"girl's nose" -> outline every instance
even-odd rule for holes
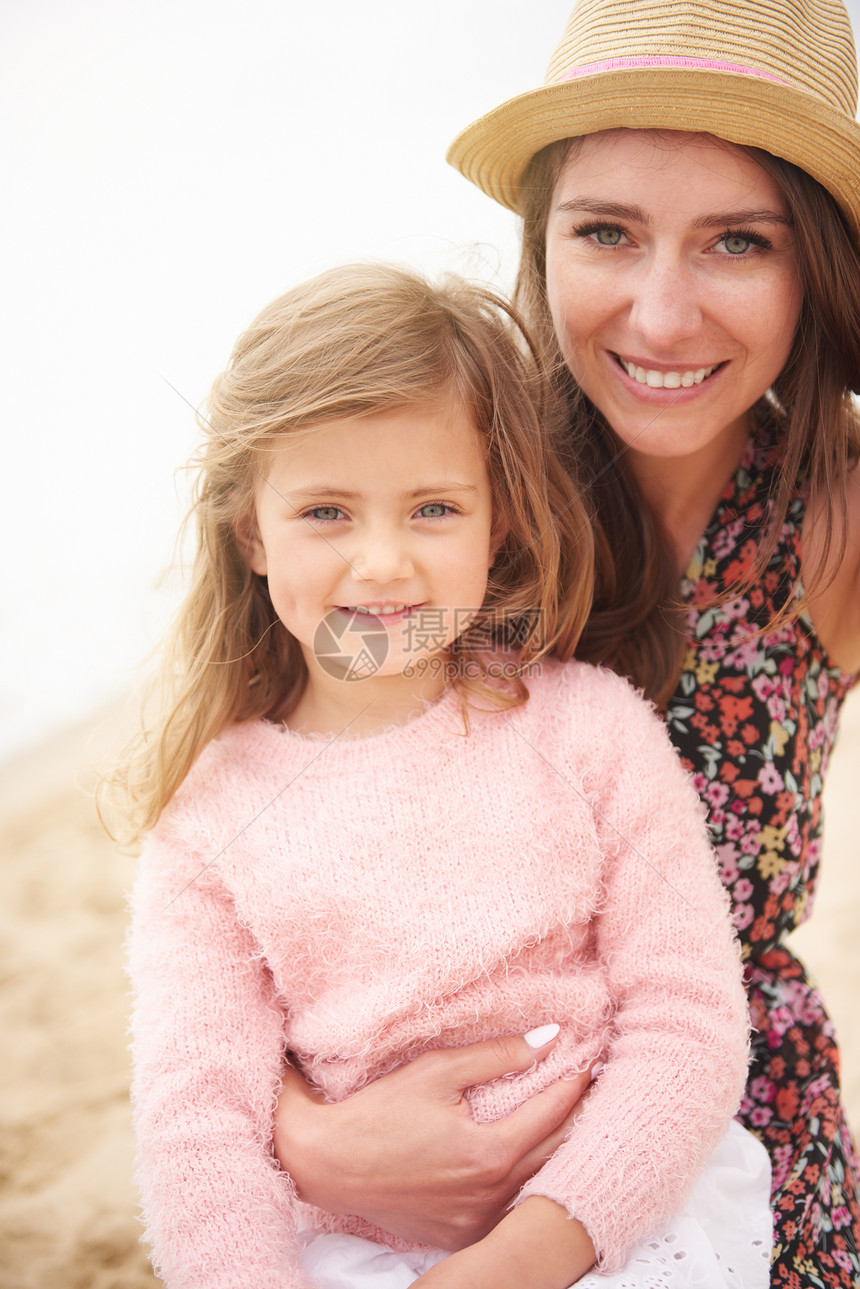
[[[379,531],[366,533],[353,552],[350,561],[355,577],[360,581],[382,585],[408,578],[414,573],[414,567],[406,543],[392,533]]]
[[[696,336],[703,326],[703,310],[697,287],[692,275],[676,262],[656,258],[636,280],[630,316],[630,324],[655,356],[661,352],[669,354],[682,342]]]

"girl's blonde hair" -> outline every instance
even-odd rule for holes
[[[164,647],[156,710],[103,787],[102,805],[111,804],[111,831],[133,838],[152,826],[205,745],[231,724],[257,718],[284,721],[301,695],[307,672],[299,645],[274,614],[265,579],[251,571],[244,552],[254,527],[257,490],[267,471],[267,456],[284,436],[330,420],[355,418],[389,409],[456,399],[466,408],[485,446],[496,532],[502,534],[482,611],[465,636],[451,646],[462,665],[451,669],[464,700],[470,695],[498,705],[513,705],[527,697],[521,678],[507,691],[490,682],[482,663],[488,639],[502,636],[523,668],[551,649],[564,658],[572,654],[592,604],[592,520],[558,451],[561,424],[531,348],[508,305],[487,290],[455,278],[435,287],[411,271],[384,265],[352,265],[327,272],[272,301],[239,338],[226,370],[216,379],[199,422],[204,440],[192,463],[197,473],[192,505],[185,522],[196,526],[197,543],[190,588]],[[116,805],[131,829],[114,824]]]
[[[661,529],[660,517],[650,510],[608,423],[575,383],[558,346],[548,302],[546,272],[546,231],[552,196],[564,166],[575,157],[581,137],[554,142],[533,158],[524,185],[522,254],[515,298],[558,396],[567,404],[568,437],[595,519],[596,570],[593,609],[577,650],[582,659],[607,665],[626,675],[657,703],[666,703],[675,689],[686,646],[685,618],[675,557]],[[847,522],[847,473],[860,452],[860,418],[851,392],[860,393],[860,255],[834,197],[809,175],[790,163],[755,148],[742,148],[773,180],[784,196],[792,220],[797,266],[803,298],[800,319],[786,366],[770,392],[768,415],[785,452],[754,564],[725,594],[726,599],[743,593],[760,578],[774,551],[799,482],[808,479],[812,498],[826,517],[825,539],[817,566],[803,569],[806,595],[821,587],[824,567],[834,546],[838,549]],[[774,628],[797,611],[790,596],[770,626]]]

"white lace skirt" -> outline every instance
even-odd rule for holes
[[[636,1246],[624,1268],[612,1273],[590,1272],[576,1282],[577,1289],[768,1289],[773,1222],[769,1205],[771,1172],[765,1147],[734,1121],[712,1156],[682,1213]],[[398,1253],[370,1241],[347,1235],[303,1232],[302,1264],[320,1289],[407,1289],[426,1270],[447,1256],[444,1252]]]

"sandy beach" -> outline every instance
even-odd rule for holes
[[[126,892],[133,877],[134,861],[118,853],[101,829],[86,790],[95,722],[56,738],[5,766],[0,789],[0,938],[2,970],[0,1005],[6,1055],[0,1074],[0,1154],[3,1188],[0,1204],[0,1284],[5,1289],[145,1289],[157,1285],[140,1245],[133,1184],[126,1034],[127,997],[122,961]],[[860,763],[860,692],[850,698],[826,793],[828,819],[822,881],[813,918],[794,938],[794,945],[815,971],[841,1035],[845,1097],[855,1130],[860,1126],[860,936],[856,931],[860,906],[860,801],[857,786]]]

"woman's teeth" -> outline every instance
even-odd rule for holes
[[[620,358],[622,365],[628,375],[640,384],[646,385],[651,388],[687,388],[700,384],[715,371],[719,364],[709,367],[683,371],[659,371],[643,368]]]
[[[365,605],[347,606],[349,611],[363,614],[367,614],[377,616],[383,616],[397,613],[405,611],[409,606],[406,604],[389,604],[385,605]]]

